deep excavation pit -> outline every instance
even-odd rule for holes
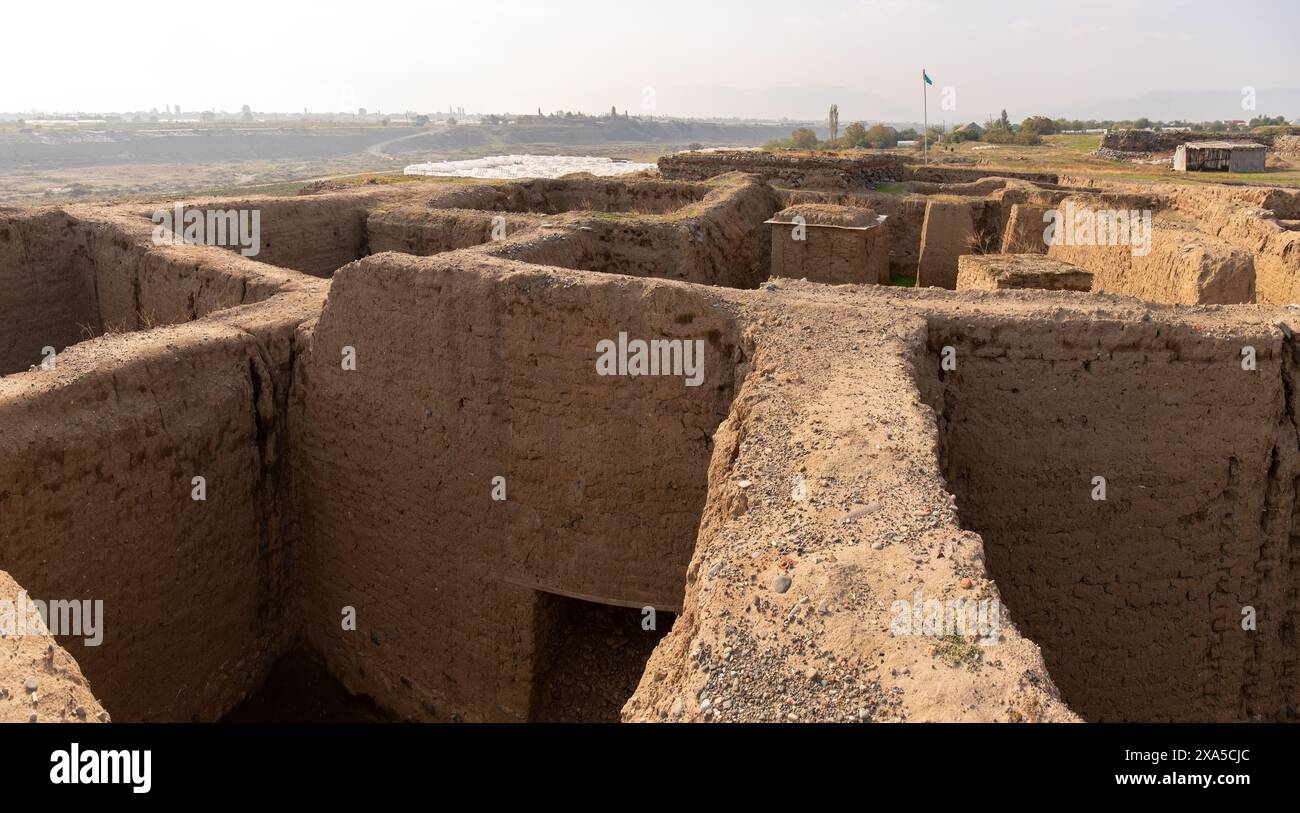
[[[655,607],[661,631],[679,606],[705,498],[712,434],[726,415],[747,358],[734,320],[701,289],[543,269],[500,261],[490,270],[476,271],[453,254],[421,259],[382,253],[341,270],[299,368],[295,470],[301,474],[304,531],[305,637],[344,684],[406,717],[417,719],[524,720],[553,714],[555,695],[539,684],[553,671],[552,644],[568,625],[556,621],[557,609],[573,599],[634,608]],[[597,346],[626,337],[691,342],[704,353],[700,377],[599,375]],[[337,621],[342,607],[355,606],[360,631],[344,632]],[[344,345],[356,348],[357,370],[342,370],[337,360]],[[388,314],[383,321],[369,318],[375,306]],[[494,484],[504,489],[505,499],[494,499]]]
[[[323,671],[388,715],[411,719],[529,719],[535,691],[561,717],[545,677],[565,660],[544,657],[543,642],[574,626],[556,619],[556,594],[615,606],[654,607],[666,626],[677,609],[703,503],[711,434],[725,415],[745,358],[732,314],[701,294],[608,276],[601,281],[463,251],[440,263],[386,251],[369,257],[374,242],[413,240],[428,254],[488,242],[489,211],[451,210],[445,197],[460,187],[425,196],[427,218],[382,190],[311,198],[190,201],[191,208],[261,211],[260,252],[246,258],[234,247],[157,244],[148,206],[108,208],[82,219],[58,211],[8,218],[1,278],[30,300],[38,277],[72,287],[49,298],[53,308],[83,301],[94,332],[50,339],[60,350],[56,369],[20,372],[0,384],[3,566],[34,594],[105,600],[105,644],[65,641],[109,711],[124,720],[208,720],[270,713],[299,652],[319,652]],[[707,266],[722,275],[755,273],[747,241],[762,219],[714,227],[736,195],[766,207],[761,187],[696,184],[597,185],[610,199],[575,198],[589,183],[549,184],[556,201],[524,201],[517,208],[556,210],[569,198],[605,211],[672,211],[681,204],[702,203],[676,225],[732,242],[712,250]],[[625,334],[704,348],[703,367],[655,377],[600,376],[595,363],[597,343]],[[607,718],[657,628],[619,654],[638,652],[599,714]],[[302,716],[330,716],[333,683],[321,678],[322,696],[304,691]],[[358,349],[359,366],[339,379],[338,346],[313,359],[323,339]],[[330,638],[344,606],[358,610],[359,630],[345,644]],[[347,500],[389,480],[389,498],[354,511]],[[510,214],[511,238],[525,246],[538,221]],[[508,480],[509,502],[492,502],[489,469]],[[354,388],[369,393],[335,414],[333,400]],[[82,320],[41,311],[43,327]],[[47,417],[69,406],[68,419],[53,433]],[[327,280],[342,265],[320,324]],[[370,218],[387,218],[388,231],[369,229]],[[378,294],[387,317],[373,319]],[[16,295],[5,304],[36,309]],[[391,428],[374,434],[391,409]],[[355,581],[359,567],[378,581]],[[494,196],[500,186],[467,189]]]
[[[1294,634],[1297,604],[1291,577],[1296,563],[1297,430],[1293,405],[1294,343],[1273,329],[1231,340],[1201,333],[1195,326],[1087,320],[1018,323],[946,318],[932,321],[926,369],[937,372],[929,398],[939,416],[944,474],[957,500],[962,526],[983,536],[989,574],[999,585],[1011,619],[1042,648],[1044,660],[1067,705],[1089,721],[1284,720],[1294,718],[1297,657]],[[1242,346],[1256,348],[1258,370],[1242,368]],[[1259,630],[1244,631],[1242,624],[1244,607],[1254,607]],[[942,370],[945,347],[955,350],[956,370]],[[1098,496],[1096,476],[1105,478],[1104,501]]]
[[[1300,454],[1292,412],[1293,352],[1281,311],[1150,310],[1138,300],[1081,293],[939,291],[770,279],[772,214],[792,202],[864,206],[889,214],[890,265],[917,269],[931,193],[966,201],[989,250],[1021,205],[1041,208],[1075,192],[1005,182],[917,186],[904,195],[778,191],[745,174],[699,182],[600,181],[416,184],[287,198],[191,201],[191,206],[262,211],[260,251],[154,244],[144,205],[1,213],[0,331],[0,567],[33,595],[106,601],[104,646],[59,640],[116,720],[437,720],[788,719],[795,706],[804,719],[1074,719],[1068,708],[1091,720],[1284,719],[1295,715],[1296,676],[1293,511]],[[976,674],[938,668],[922,642],[877,638],[873,601],[911,591],[914,565],[935,554],[923,587],[948,595],[991,574],[1020,630]],[[1202,217],[1211,236],[1195,258],[1252,246],[1261,301],[1286,301],[1295,285],[1295,196],[1226,191],[1203,197],[1165,191],[1170,218]],[[625,338],[701,345],[701,374],[600,375],[598,346]],[[723,685],[699,644],[720,632],[741,645],[732,667],[768,670],[727,677],[754,686],[705,716],[700,688]],[[790,521],[791,438],[828,456],[800,526]],[[944,472],[968,533],[940,524],[948,499],[931,459],[933,423],[915,388],[938,413]],[[784,648],[814,644],[835,682],[787,671]],[[929,355],[914,368],[936,372],[944,346],[957,349],[958,368],[941,376],[909,373],[928,324]],[[1170,264],[1160,290],[1197,302],[1205,291],[1175,291],[1200,265]],[[1133,263],[1106,284],[1145,291],[1145,266]],[[57,370],[30,369],[46,344],[58,350]],[[863,473],[898,454],[893,481]],[[1257,348],[1257,371],[1240,369],[1242,344]],[[762,638],[742,614],[786,630]],[[1094,475],[1107,477],[1107,501],[1091,501]],[[796,586],[782,594],[770,587],[782,567]],[[1257,612],[1258,631],[1240,631],[1244,606]],[[870,514],[847,526],[841,514],[856,506]],[[192,498],[194,475],[206,479],[206,500]]]

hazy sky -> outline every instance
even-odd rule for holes
[[[288,2],[232,0],[162,3],[13,1],[5,4],[0,47],[0,111],[136,110],[178,104],[184,109],[335,110],[434,111],[457,105],[471,112],[645,109],[665,115],[821,116],[829,102],[839,102],[842,118],[920,119],[922,66],[935,80],[929,103],[932,119],[978,120],[1005,107],[1014,119],[1041,112],[1051,115],[1105,115],[1113,100],[1205,90],[1197,103],[1239,118],[1242,86],[1257,88],[1259,112],[1300,116],[1295,95],[1268,90],[1300,87],[1300,1],[1096,0],[1066,2],[1006,0],[658,0],[652,3],[611,0],[459,0],[455,2]],[[957,109],[942,112],[940,91],[951,86]]]

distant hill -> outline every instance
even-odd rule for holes
[[[1062,115],[1074,119],[1119,120],[1131,120],[1142,117],[1158,120],[1182,120],[1197,121],[1249,119],[1259,115],[1285,115],[1291,122],[1300,117],[1300,88],[1257,88],[1255,93],[1256,109],[1252,111],[1242,110],[1242,91],[1238,89],[1166,91],[1152,93],[1134,98],[1108,100],[1082,106],[1077,109],[1058,111]]]
[[[531,147],[568,148],[626,143],[684,146],[693,142],[732,146],[756,146],[788,135],[799,123],[776,125],[667,120],[645,120],[620,118],[560,120],[506,125],[461,124],[456,126],[419,128],[410,126],[370,127],[208,127],[188,129],[46,130],[0,133],[0,171],[24,167],[62,167],[139,163],[317,159],[367,152],[396,157],[450,153],[527,152]]]

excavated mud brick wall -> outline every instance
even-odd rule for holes
[[[1144,256],[1126,245],[1068,245],[1052,244],[1047,256],[1085,268],[1093,274],[1094,290],[1126,294],[1153,302],[1187,304],[1228,304],[1255,302],[1255,277],[1253,259],[1247,251],[1211,240],[1197,232],[1157,224],[1152,227],[1150,251]]]
[[[751,151],[677,153],[659,158],[658,164],[661,175],[668,179],[700,181],[730,172],[739,172],[757,175],[768,181],[790,187],[854,187],[901,179],[905,173],[903,158],[891,155],[875,155],[859,157],[843,157],[827,154],[791,154]]]
[[[53,347],[56,351],[101,332],[98,303],[91,282],[89,250],[86,233],[76,220],[62,211],[48,210],[29,214],[10,209],[0,211],[0,375],[24,370],[43,359],[43,347]]]
[[[104,640],[98,647],[65,640],[105,705],[122,720],[213,720],[258,683],[291,627],[280,617],[288,581],[288,556],[281,526],[280,466],[284,459],[283,399],[287,396],[295,319],[269,313],[237,324],[206,322],[96,340],[64,353],[55,371],[38,370],[0,380],[0,564],[37,597],[104,601]],[[195,476],[204,478],[205,500],[194,500]]]
[[[243,245],[234,244],[227,246],[229,251],[269,265],[290,269],[317,277],[327,278],[338,268],[369,253],[366,230],[366,222],[371,210],[400,195],[402,190],[385,189],[296,197],[264,197],[186,201],[185,210],[257,212],[259,231],[255,253],[245,254]],[[139,215],[148,218],[159,208],[169,211],[169,203],[136,210]]]
[[[931,201],[927,204],[920,244],[920,251],[917,269],[917,286],[955,289],[958,275],[958,259],[961,255],[973,253],[977,233],[972,204]]]
[[[778,203],[770,188],[747,176],[736,176],[716,184],[699,202],[662,217],[623,215],[596,217],[582,212],[557,217],[534,233],[526,233],[513,240],[493,243],[482,250],[487,256],[566,268],[743,288],[758,287],[770,274],[770,243],[764,222],[776,211]]]
[[[189,322],[224,308],[261,301],[292,283],[293,274],[209,247],[152,245],[148,221],[127,217],[80,218],[66,213],[52,211],[20,216],[16,214],[0,222],[0,291],[5,318],[0,321],[0,375],[16,372],[44,359],[43,347],[59,350],[103,333],[120,333],[154,326]]]
[[[542,219],[536,215],[500,214],[470,210],[432,210],[422,207],[403,207],[373,212],[366,223],[369,250],[373,253],[392,251],[425,256],[476,246],[490,241],[498,227],[506,238],[536,227]]]
[[[1092,288],[1092,274],[1080,268],[1036,254],[992,254],[988,255],[965,255],[959,258],[957,290],[984,290],[1029,289],[1064,290],[1087,292]]]
[[[810,203],[849,206],[869,209],[885,215],[886,241],[889,247],[889,262],[891,275],[915,276],[927,200],[919,195],[902,195],[879,193],[831,193],[808,190],[778,190],[782,209],[795,205]]]
[[[899,180],[939,183],[943,184],[956,183],[976,183],[988,177],[990,171],[974,167],[945,166],[909,164]],[[996,174],[1002,178],[1009,178],[1043,184],[1057,184],[1060,179],[1058,174],[1046,172],[1023,172],[998,169]]]
[[[943,373],[934,401],[940,417],[948,482],[957,496],[962,525],[983,535],[990,574],[999,584],[1015,624],[1041,646],[1050,672],[1070,707],[1089,720],[1219,720],[1282,719],[1297,700],[1297,653],[1291,639],[1296,617],[1296,486],[1300,457],[1292,396],[1295,371],[1295,343],[1269,324],[1233,335],[1215,335],[1194,325],[1096,320],[1026,323],[944,317],[931,322],[931,353],[956,348],[956,370]],[[1243,607],[1258,612],[1258,631],[1242,630]],[[1244,371],[1242,347],[1254,347],[1258,368]],[[1104,478],[1104,500],[1096,499],[1099,476]]]
[[[515,720],[529,718],[539,631],[547,628],[545,592],[637,607],[678,606],[705,496],[712,433],[726,415],[746,358],[732,317],[702,290],[656,281],[588,277],[461,254],[420,260],[387,253],[360,261],[336,273],[329,301],[298,368],[294,411],[296,468],[303,484],[305,634],[341,681],[401,715],[418,719]],[[597,375],[598,342],[618,339],[621,331],[630,339],[677,339],[704,343],[704,373],[699,387],[686,386],[682,376],[638,377]],[[339,616],[345,606],[355,607],[359,632],[343,631]],[[344,347],[355,348],[356,370],[342,369]],[[492,499],[496,476],[506,496]]]
[[[616,212],[650,214],[667,214],[703,199],[712,188],[701,184],[651,180],[621,181],[587,178],[567,178],[563,179],[540,179],[506,183],[472,185],[442,189],[431,195],[425,203],[426,207],[554,215],[577,211]]]
[[[1034,206],[1026,204],[1013,204],[1010,208],[1007,225],[1003,233],[1003,240],[1000,253],[1006,254],[1047,253],[1048,246],[1044,238],[1046,226],[1045,215],[1056,207]]]
[[[1287,304],[1300,302],[1300,192],[1293,190],[1250,188],[1230,188],[1179,190],[1173,200],[1176,210],[1196,220],[1201,230],[1253,255],[1257,302],[1271,304]]]
[[[809,280],[829,284],[889,284],[889,250],[886,227],[882,225],[854,228],[809,224],[804,227],[806,239],[793,239],[791,223],[772,223],[772,276]]]

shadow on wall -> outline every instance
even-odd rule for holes
[[[929,357],[920,361],[923,390],[939,416],[944,473],[957,500],[963,525],[984,538],[988,570],[999,586],[1014,623],[1040,646],[1050,673],[1071,709],[1092,721],[1211,721],[1282,720],[1291,716],[1297,700],[1297,653],[1292,640],[1297,605],[1288,570],[1300,460],[1290,387],[1296,371],[1293,345],[1265,332],[1258,337],[1259,370],[1243,372],[1239,345],[1155,322],[998,325],[932,322]],[[1248,607],[1258,614],[1258,631],[1242,630],[1243,610]],[[942,371],[944,347],[955,349],[956,370]]]

